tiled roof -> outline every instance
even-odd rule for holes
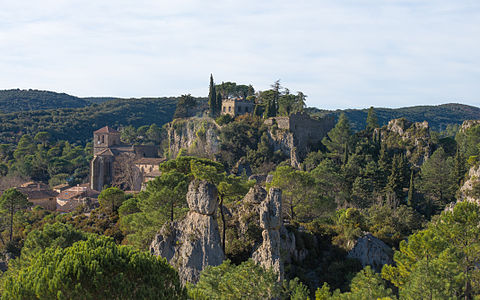
[[[96,133],[120,133],[120,132],[108,126],[106,126],[102,128],[95,131],[93,132]]]
[[[19,191],[20,191],[26,195],[29,200],[41,199],[48,198],[56,197],[58,194],[57,192],[50,190],[35,190],[19,189]]]

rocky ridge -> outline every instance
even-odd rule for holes
[[[155,255],[165,257],[170,264],[177,268],[181,280],[184,285],[187,282],[195,283],[199,280],[200,272],[207,266],[216,266],[221,264],[224,259],[224,254],[222,249],[219,229],[215,214],[218,207],[217,194],[217,190],[215,186],[205,181],[194,180],[190,184],[188,189],[187,198],[188,205],[190,210],[185,218],[181,221],[170,224],[166,224],[155,237],[150,246],[150,252]]]

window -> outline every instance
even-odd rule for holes
[[[231,107],[229,106],[228,108],[228,112],[231,112]]]
[[[101,143],[104,143],[105,141],[104,137],[106,136],[102,135],[101,138]]]
[[[223,107],[223,112],[226,112],[226,107]]]

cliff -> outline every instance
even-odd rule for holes
[[[475,202],[480,205],[480,165],[478,164],[471,167],[466,177],[466,181],[460,189],[459,194],[458,201],[464,201]]]
[[[186,119],[177,119],[165,125],[166,135],[165,150],[167,157],[176,157],[182,148],[189,154],[201,157],[213,158],[216,152],[218,152],[220,143],[219,136],[219,127],[212,118],[188,118]]]

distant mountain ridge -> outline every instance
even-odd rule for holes
[[[66,108],[80,108],[92,104],[90,101],[63,93],[58,93],[49,91],[33,90],[9,89],[11,90],[0,90],[0,112],[4,113],[39,110]]]
[[[448,124],[460,124],[465,120],[480,120],[480,108],[473,106],[455,103],[449,103],[433,106],[416,106],[392,109],[393,108],[374,108],[377,115],[380,127],[386,124],[392,119],[405,118],[414,122],[420,122],[427,121],[432,129],[439,131],[444,130]],[[314,108],[308,108],[307,111],[313,115],[318,116],[323,116],[333,114],[338,117],[343,111],[351,123],[353,129],[357,131],[365,128],[368,109],[355,109],[337,110],[333,111]]]
[[[92,122],[91,116],[96,115],[93,127],[103,125],[107,120],[117,126],[140,125],[155,123],[159,126],[172,120],[176,102],[176,97],[140,98],[133,98],[129,99],[114,97],[87,97],[81,98],[62,93],[48,91],[11,89],[13,90],[0,90],[0,114],[9,114],[3,116],[4,121],[10,120],[11,124],[1,124],[0,142],[18,139],[18,134],[25,131],[33,134],[41,128],[57,127],[53,135],[74,141],[80,140],[84,142],[87,135],[90,136],[90,132],[79,134],[79,124],[83,122]],[[418,122],[427,121],[432,129],[439,131],[444,130],[448,124],[461,124],[464,120],[475,119],[480,119],[480,108],[462,104],[450,103],[433,106],[416,106],[400,108],[374,108],[381,126],[387,124],[389,120],[403,117],[411,121]],[[337,117],[343,112],[345,113],[356,131],[364,129],[368,109],[325,110],[311,107],[306,111],[315,116],[323,116],[333,114]],[[66,137],[64,131],[70,131],[67,127],[57,122],[68,122],[68,118],[74,118],[77,125],[76,136]],[[155,114],[154,110],[158,111],[161,115]],[[51,120],[49,116],[57,116]]]

